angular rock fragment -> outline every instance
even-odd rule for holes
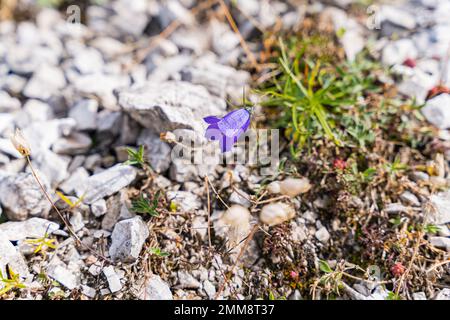
[[[437,127],[441,129],[445,129],[450,128],[450,94],[441,94],[429,100],[428,100],[426,104],[421,110],[422,113],[428,121]]]
[[[77,130],[92,130],[96,129],[97,123],[97,118],[98,102],[93,99],[83,99],[75,104],[69,111],[69,117],[75,119],[77,126]]]
[[[72,131],[76,124],[75,120],[70,118],[62,118],[60,119],[55,119],[47,121],[35,122],[23,130],[23,134],[30,145],[32,154],[44,150],[50,149],[51,146],[61,137],[69,135]]]
[[[210,115],[219,115],[225,112],[225,104],[224,100],[211,96],[204,87],[203,87],[180,81],[167,81],[162,83],[149,83],[145,86],[137,89],[130,89],[119,91],[118,96],[121,107],[143,126],[152,129],[156,132],[161,132],[170,131],[179,128],[186,128],[195,130],[203,135],[203,117]]]
[[[431,237],[430,240],[431,245],[432,245],[438,248],[446,250],[448,252],[450,252],[450,238],[446,237],[442,237],[434,236],[436,237]]]
[[[36,70],[24,89],[23,94],[30,98],[34,98],[43,100],[47,100],[54,95],[58,94],[60,90],[66,85],[66,81],[63,73],[60,68],[44,64],[40,66],[38,70]]]
[[[406,203],[413,206],[420,206],[420,202],[416,195],[409,191],[405,191],[400,195],[400,199]]]
[[[237,70],[228,66],[215,63],[208,61],[204,61],[207,59],[198,59],[194,66],[190,66],[182,70],[182,78],[184,81],[188,81],[194,84],[205,86],[209,92],[219,97],[224,98],[228,96],[233,96],[237,93],[242,96],[243,87],[244,88],[250,80],[250,75],[247,71]]]
[[[249,195],[245,192],[241,190],[237,189],[238,190],[235,190],[230,194],[229,201],[232,203],[240,205],[244,207],[249,208],[251,205],[250,199],[251,199],[250,195]]]
[[[100,72],[103,66],[104,62],[102,56],[99,51],[93,48],[83,48],[75,55],[73,63],[76,69],[82,74],[88,74],[98,72]]]
[[[107,212],[103,218],[102,223],[102,229],[112,231],[115,225],[119,218],[122,205],[122,204],[126,199],[127,198],[124,193],[120,192],[119,194],[109,197],[106,201]]]
[[[49,104],[43,102],[38,100],[33,99],[29,99],[23,106],[23,110],[27,116],[29,122],[30,121],[47,121],[53,118],[53,111]]]
[[[144,300],[173,300],[173,296],[167,283],[163,281],[160,277],[156,275],[152,275],[146,282],[142,288],[138,295],[139,299]]]
[[[450,191],[446,191],[430,196],[430,200],[432,204],[436,209],[435,211],[431,212],[430,218],[433,223],[438,225],[442,225],[450,222]]]
[[[143,245],[149,234],[147,225],[143,222],[142,217],[136,217],[118,222],[115,226],[111,236],[112,242],[109,252],[111,257],[114,261],[131,262],[135,261],[139,256]]]
[[[82,291],[83,294],[88,297],[92,299],[95,298],[97,291],[93,288],[86,285],[81,285]]]
[[[98,200],[111,195],[132,183],[136,177],[136,170],[134,167],[120,164],[118,164],[86,179],[84,185],[76,187],[76,193],[78,197],[84,196],[83,202],[87,204],[91,204]]]
[[[72,290],[76,288],[80,285],[81,275],[79,267],[76,263],[70,262],[67,264],[65,263],[56,256],[54,256],[47,267],[47,275],[51,278],[55,280],[70,290]]]
[[[117,102],[116,98],[113,93],[114,90],[119,88],[129,86],[129,77],[120,77],[112,74],[94,73],[85,75],[78,76],[72,80],[74,86],[77,92],[83,95],[93,95],[97,97],[101,100],[102,105],[112,110],[117,109]]]
[[[315,236],[317,239],[318,240],[323,243],[327,243],[329,241],[330,237],[330,235],[328,231],[325,227],[321,227],[320,229],[316,231]]]
[[[92,142],[91,138],[87,135],[83,133],[75,132],[69,136],[60,138],[54,143],[52,148],[55,153],[73,155],[77,154],[82,154],[87,152],[91,146]]]
[[[178,283],[179,281],[178,287],[184,289],[197,289],[201,287],[201,283],[196,279],[189,273],[186,271],[178,271],[177,276],[178,274]]]
[[[35,216],[40,215],[44,215],[50,210],[50,204],[43,193],[38,184],[31,173],[20,173],[13,176],[0,177],[0,203],[4,210],[9,220],[16,221],[25,220],[30,215]],[[48,187],[48,181],[41,173],[39,176],[43,184]]]
[[[91,204],[91,210],[92,214],[96,217],[99,217],[103,215],[107,212],[107,208],[106,201],[103,199],[101,199]]]
[[[85,181],[89,176],[88,172],[85,168],[81,167],[76,168],[69,177],[59,185],[59,189],[61,189],[64,193],[65,194],[69,194],[82,187]]]
[[[383,5],[381,8],[379,13],[381,21],[388,21],[393,24],[407,29],[413,29],[416,25],[416,20],[414,16],[408,12],[401,8],[388,5]]]
[[[203,289],[207,295],[209,299],[214,299],[214,298],[216,294],[216,289],[214,285],[208,280],[205,280],[203,283]]]
[[[103,269],[103,273],[107,280],[109,287],[110,291],[113,293],[120,291],[122,288],[122,286],[119,275],[116,273],[113,266],[108,266]]]
[[[66,178],[68,174],[67,170],[70,160],[70,158],[60,156],[57,154],[49,150],[43,150],[33,157],[33,163],[37,169],[45,175],[48,179],[52,186],[56,186]]]
[[[36,218],[31,218],[25,221],[16,222],[16,221],[5,222],[0,224],[0,233],[6,238],[11,241],[21,241],[27,239],[35,239],[44,237],[46,233],[50,235],[60,227],[57,223],[49,221],[45,219],[34,217]]]
[[[2,231],[0,231],[0,271],[5,277],[6,273],[6,266],[8,265],[14,273],[19,274],[21,278],[27,278],[29,275],[29,271],[26,263],[23,257],[16,247],[11,243],[7,236],[6,237]],[[3,285],[0,281],[0,290]]]
[[[148,160],[151,166],[156,172],[160,173],[166,171],[170,166],[171,160],[170,155],[172,148],[168,144],[164,142],[160,139],[159,135],[148,129],[144,129],[140,135],[137,141],[138,145],[144,145],[145,156]]]
[[[220,161],[220,157],[219,150],[216,145],[208,142],[204,137],[203,132],[201,135],[192,130],[184,129],[178,129],[173,132],[178,143],[173,148],[171,154],[172,162],[169,173],[171,179],[180,182],[184,182],[190,180],[198,180],[199,177],[203,177],[214,172]],[[194,148],[188,148],[193,144]]]
[[[239,45],[239,36],[231,30],[228,24],[219,21],[215,19],[210,22],[212,38],[212,47],[215,52],[219,55],[224,55],[228,53],[234,49]]]
[[[170,191],[166,193],[167,199],[175,204],[179,210],[186,212],[192,211],[200,208],[201,206],[201,202],[199,198],[195,195],[192,193],[185,191]]]
[[[0,101],[2,101],[2,103],[0,106],[0,112],[9,112],[16,111],[20,109],[21,105],[20,101],[16,98],[12,97],[6,92],[4,91],[0,91]]]

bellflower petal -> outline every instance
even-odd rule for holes
[[[208,140],[217,141],[215,140],[220,140],[223,135],[217,125],[218,124],[210,124],[206,130],[205,135],[205,136]]]
[[[236,137],[229,137],[225,135],[223,135],[221,140],[220,141],[220,146],[222,153],[230,151],[236,142],[237,141]]]
[[[207,123],[210,124],[218,123],[221,119],[217,117],[213,116],[209,116],[202,119]]]
[[[204,120],[209,125],[206,130],[205,137],[209,140],[219,140],[220,147],[223,153],[231,150],[233,146],[238,140],[241,135],[247,130],[250,124],[250,113],[245,109],[239,109],[231,112],[226,115],[222,118],[211,116],[205,117]]]
[[[230,137],[235,135],[241,130],[243,130],[243,128],[249,119],[250,115],[248,111],[244,109],[239,109],[234,111],[233,111],[226,115],[224,117],[218,124],[219,128],[222,132],[224,134]]]

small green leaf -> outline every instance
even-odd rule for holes
[[[322,272],[328,273],[332,273],[333,271],[327,262],[323,260],[319,260],[319,267]]]
[[[388,292],[388,297],[387,295],[386,300],[401,300],[401,297],[397,294],[391,291]]]
[[[124,162],[124,164],[129,165],[137,165],[142,166],[145,164],[144,153],[144,147],[142,144],[137,151],[131,148],[127,148],[128,158],[128,160]]]
[[[171,255],[168,253],[160,250],[162,249],[155,247],[152,248],[151,249],[150,247],[149,252],[152,254],[156,255],[160,257],[165,257]]]
[[[440,231],[440,227],[433,224],[427,224],[424,229],[426,233],[433,234],[435,234],[439,232]]]

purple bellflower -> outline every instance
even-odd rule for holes
[[[230,151],[239,138],[248,128],[250,124],[250,114],[249,110],[242,108],[230,112],[222,118],[211,116],[205,117],[204,120],[209,125],[206,130],[205,137],[210,140],[214,141],[219,140],[221,151],[224,152]]]

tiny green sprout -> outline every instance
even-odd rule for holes
[[[322,272],[327,273],[331,273],[333,272],[327,261],[321,260],[319,260],[319,268]]]
[[[400,295],[397,294],[391,291],[389,291],[388,293],[388,297],[387,295],[386,300],[401,300],[401,299]]]
[[[428,224],[424,227],[424,231],[427,233],[431,234],[435,234],[439,232],[440,231],[440,227],[433,224]]]
[[[0,282],[3,283],[3,288],[0,288],[0,296],[1,296],[12,290],[26,288],[26,285],[21,282],[19,274],[15,273],[9,265],[7,265],[7,274],[5,277],[1,271],[0,272]]]
[[[138,165],[142,167],[145,163],[144,156],[144,147],[142,144],[137,151],[132,148],[127,148],[128,158],[128,160],[124,162],[124,164],[129,165]]]
[[[140,197],[132,202],[132,206],[131,210],[134,212],[144,214],[148,214],[151,216],[159,216],[159,214],[157,211],[158,202],[160,195],[160,191],[157,191],[152,201],[150,203],[149,199],[146,199],[142,193]]]
[[[377,170],[374,168],[367,168],[366,170],[362,172],[362,176],[363,182],[369,183],[368,182],[372,181],[376,174]]]
[[[394,161],[393,163],[387,163],[385,166],[386,169],[391,177],[392,177],[396,176],[398,172],[407,170],[408,166],[406,164],[402,163],[400,159],[397,157]]]
[[[156,247],[152,247],[154,248],[150,248],[149,251],[150,253],[159,257],[166,257],[170,255],[168,252],[162,251],[160,248]]]
[[[46,232],[44,236],[40,238],[34,239],[29,239],[25,240],[25,242],[35,247],[35,249],[33,253],[36,254],[40,252],[44,255],[48,249],[56,249],[56,240],[54,239],[49,239],[49,236],[47,232]]]

